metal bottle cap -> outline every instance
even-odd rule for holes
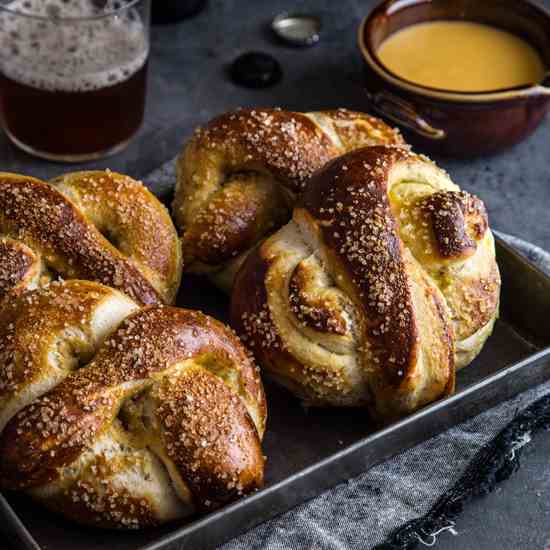
[[[319,18],[313,15],[298,13],[287,13],[286,12],[278,15],[274,18],[271,25],[274,32],[279,38],[289,44],[296,46],[311,46],[315,44],[319,41],[321,28],[321,22]]]
[[[280,81],[282,77],[282,70],[278,61],[271,55],[261,52],[249,52],[243,54],[236,59],[231,66],[230,71],[232,79],[236,84],[251,88],[262,88],[270,86]]]

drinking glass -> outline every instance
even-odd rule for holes
[[[78,162],[99,158],[119,151],[124,148],[140,127],[144,115],[149,44],[150,0],[0,0],[0,122],[13,144],[30,153],[53,161]]]

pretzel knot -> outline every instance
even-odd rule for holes
[[[491,331],[498,312],[500,282],[493,241],[482,201],[459,190],[446,174],[425,158],[399,148],[373,147],[346,154],[325,167],[312,178],[294,211],[292,221],[257,248],[245,262],[236,279],[232,299],[232,324],[270,374],[312,405],[367,406],[375,418],[386,420],[403,415],[454,390],[455,369],[468,364],[477,354]]]
[[[259,374],[236,336],[222,324],[198,312],[162,306],[139,307],[125,295],[97,283],[73,280],[29,292],[10,302],[0,311],[0,431],[0,484],[4,489],[23,490],[48,507],[78,522],[111,528],[135,528],[153,525],[215,508],[261,486],[263,479],[263,459],[260,443],[265,428],[266,406]]]
[[[57,278],[94,280],[119,289],[141,304],[173,303],[181,277],[181,252],[175,228],[165,208],[142,184],[126,176],[107,171],[69,173],[48,183],[33,178],[0,172],[0,303],[9,292],[12,296],[45,285]]]
[[[296,198],[312,173],[337,156],[360,147],[384,144],[404,145],[403,140],[399,133],[374,117],[365,114],[344,110],[308,113],[298,113],[273,109],[245,109],[222,115],[210,121],[206,128],[197,130],[182,152],[177,165],[178,176],[173,211],[176,223],[182,234],[185,268],[200,273],[208,273],[220,287],[229,291],[236,270],[250,249],[264,237],[288,222]]]

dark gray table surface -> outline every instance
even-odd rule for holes
[[[297,110],[311,110],[341,107],[361,110],[367,108],[361,87],[361,60],[355,42],[357,26],[374,2],[355,0],[272,0],[211,0],[208,9],[198,16],[180,24],[153,28],[152,53],[146,121],[140,133],[127,150],[117,156],[96,163],[74,167],[107,167],[137,177],[143,176],[176,154],[195,126],[206,121],[215,114],[241,106],[277,106]],[[525,239],[550,250],[550,124],[547,120],[528,141],[496,156],[467,161],[436,159],[462,187],[479,195],[488,206],[492,227]],[[458,536],[443,534],[438,545],[441,549],[490,549],[527,548],[550,550],[550,434],[543,434],[525,450],[522,470],[495,493],[470,505],[457,525]],[[284,78],[280,84],[265,90],[248,90],[232,85],[227,76],[227,66],[238,54],[250,50],[270,51],[284,66]],[[324,25],[321,43],[311,49],[295,49],[281,45],[272,38],[267,26],[273,15],[284,10],[313,11],[322,17]],[[70,169],[66,166],[33,159],[11,146],[5,136],[0,135],[0,169],[48,178]]]

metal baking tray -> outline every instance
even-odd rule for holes
[[[264,489],[216,512],[191,522],[174,524],[156,529],[126,533],[95,530],[73,525],[35,505],[28,498],[10,494],[0,497],[1,526],[16,548],[52,550],[175,550],[212,548],[349,478],[525,390],[550,378],[550,279],[498,238],[497,251],[503,282],[501,316],[483,351],[473,364],[458,374],[456,393],[384,429],[373,432],[362,410],[306,410],[290,395],[267,382],[269,418],[264,447],[267,456],[266,485]],[[203,280],[186,277],[179,296],[179,305],[197,308],[224,320],[228,299]]]

